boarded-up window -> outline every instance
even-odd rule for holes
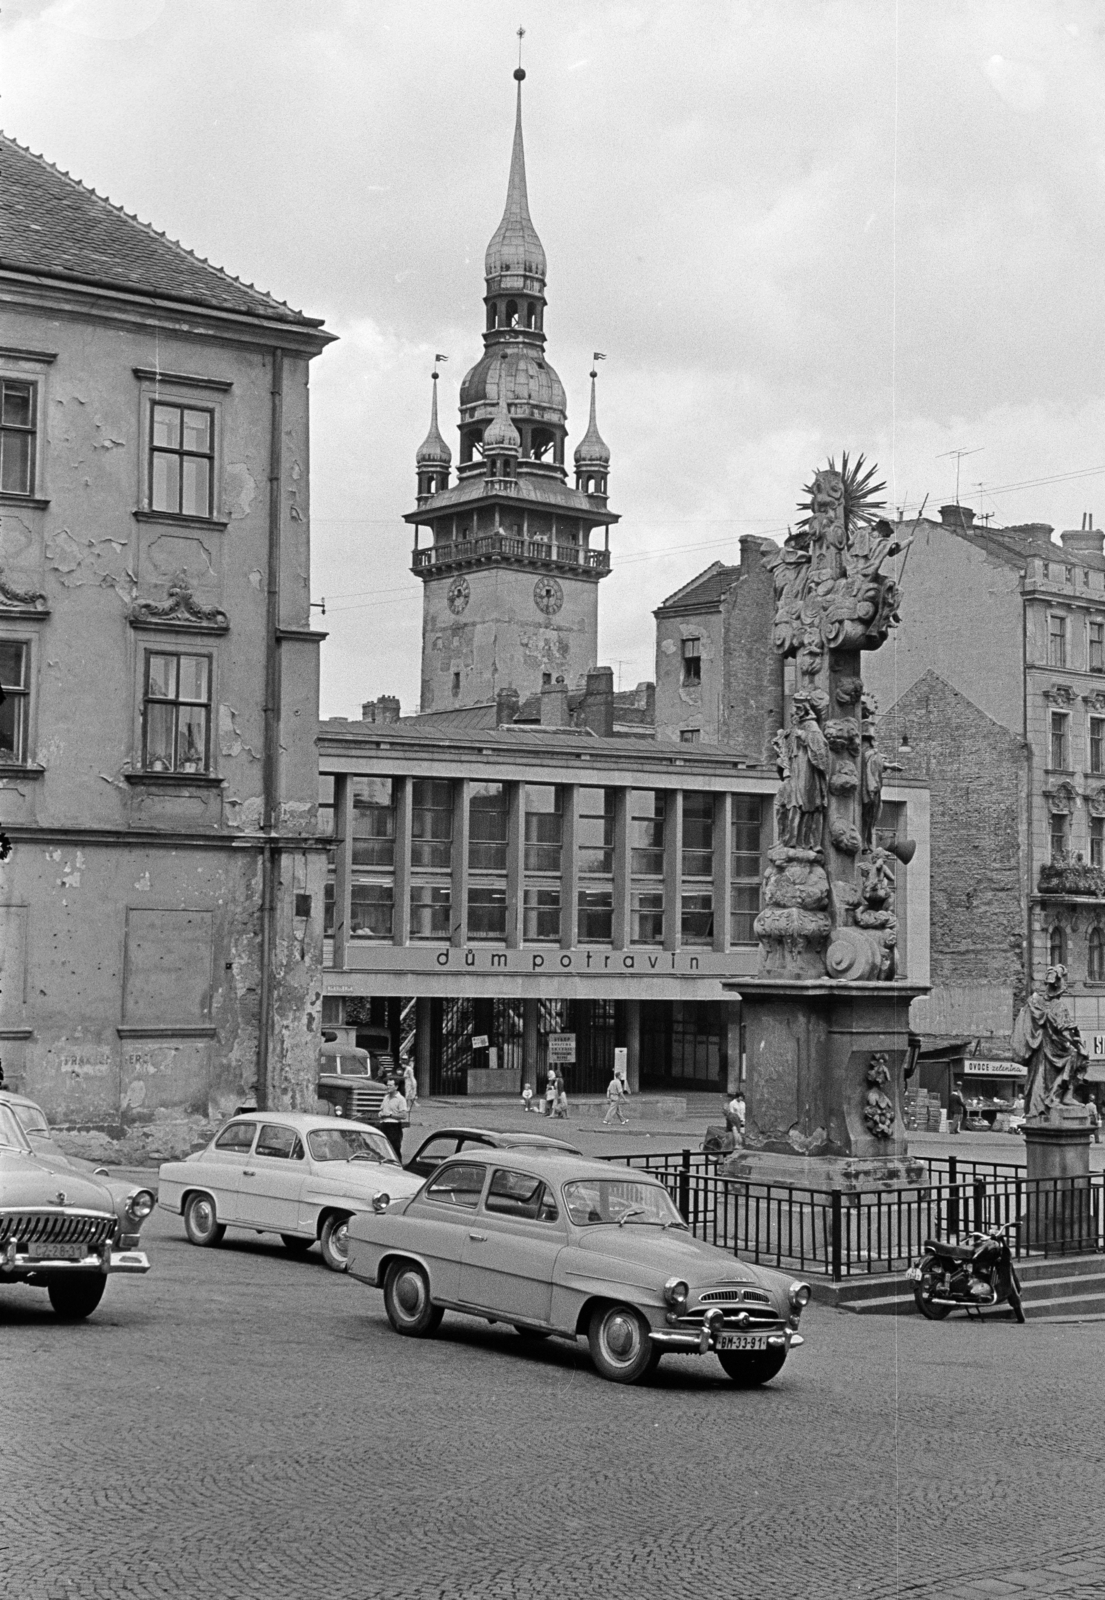
[[[211,1009],[212,913],[201,910],[165,910],[130,908],[127,913],[124,1013],[127,1023],[198,1025],[208,1021]]]

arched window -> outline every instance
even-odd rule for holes
[[[1060,924],[1054,924],[1050,930],[1048,944],[1048,960],[1050,966],[1066,965],[1066,931]]]
[[[536,328],[536,317],[537,311],[536,304],[531,301],[527,303],[527,317],[526,324],[527,328],[532,329]]]
[[[487,326],[488,330],[492,330],[496,328],[498,324],[498,311],[496,303],[493,302],[488,305],[487,316]]]
[[[531,445],[531,454],[533,459],[542,461],[553,447],[555,442],[555,436],[549,430],[538,428],[533,430]]]
[[[518,304],[514,299],[507,302],[505,310],[505,324],[512,328],[518,326]]]
[[[1091,981],[1100,982],[1105,981],[1105,933],[1100,926],[1096,926],[1090,931],[1089,942],[1088,965],[1088,976]]]

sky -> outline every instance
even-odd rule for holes
[[[0,123],[6,132],[211,261],[323,320],[339,340],[312,363],[312,594],[325,599],[322,714],[358,717],[362,700],[392,692],[417,710],[422,585],[409,573],[415,451],[427,428],[433,354],[449,355],[440,387],[444,429],[454,448],[457,388],[482,349],[483,252],[503,210],[512,133],[517,26],[524,25],[524,118],[531,213],[549,259],[548,356],[569,392],[569,451],[585,428],[590,354],[601,349],[599,423],[611,450],[612,572],[600,587],[599,654],[623,688],[654,675],[653,607],[714,561],[737,562],[741,535],[783,537],[809,473],[831,455],[862,452],[884,470],[890,504],[912,511],[954,500],[959,460],[959,498],[1000,524],[1034,520],[1075,528],[1089,509],[1105,524],[1105,12],[1097,0],[582,0],[5,0],[0,15]]]

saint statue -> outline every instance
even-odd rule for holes
[[[774,741],[778,770],[782,781],[775,803],[778,842],[789,847],[810,850],[820,850],[828,798],[828,776],[830,768],[830,751],[820,723],[829,707],[828,697],[821,689],[794,694],[791,726],[777,734]]]
[[[882,808],[882,793],[885,763],[875,744],[874,730],[869,721],[865,720],[862,733],[862,750],[860,766],[861,837],[864,850],[872,850],[875,845],[877,828]]]
[[[1067,969],[1060,965],[1047,968],[1044,990],[1032,993],[1018,1015],[1012,1035],[1012,1056],[1029,1067],[1025,1096],[1026,1118],[1045,1118],[1053,1107],[1077,1103],[1075,1090],[1088,1065],[1080,1033],[1063,998],[1066,991]]]

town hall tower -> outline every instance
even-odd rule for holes
[[[488,703],[503,689],[514,689],[523,699],[560,680],[573,689],[597,659],[597,585],[609,570],[608,528],[619,519],[606,505],[610,453],[597,430],[593,370],[589,428],[574,454],[575,486],[566,482],[566,392],[545,356],[546,258],[528,208],[521,119],[522,68],[518,68],[516,123],[505,211],[485,254],[485,353],[464,378],[460,392],[460,448],[455,482],[451,481],[452,453],[439,432],[435,370],[430,432],[416,454],[417,507],[404,518],[415,527],[413,570],[424,583],[421,710],[427,712]]]

